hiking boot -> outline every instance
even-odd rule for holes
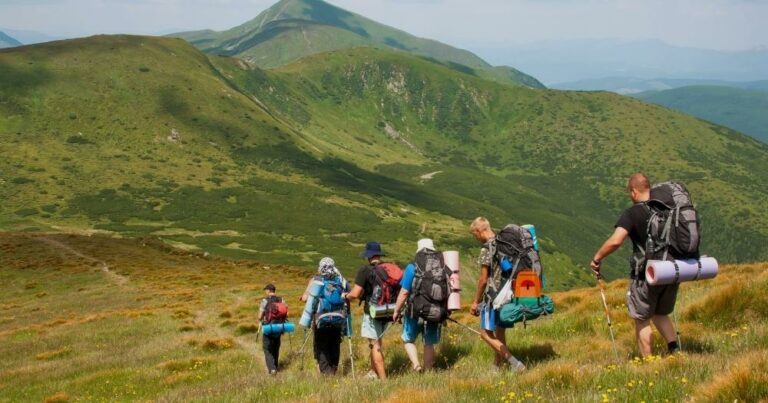
[[[269,375],[273,376],[277,374],[277,370],[270,370],[269,373]]]
[[[374,380],[379,378],[375,372],[376,371],[371,370],[365,375],[365,379],[370,379]]]

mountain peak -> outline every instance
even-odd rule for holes
[[[503,83],[540,88],[544,87],[536,79],[519,72],[495,68],[478,56],[466,50],[456,48],[434,40],[420,38],[403,31],[377,22],[320,0],[281,0],[259,14],[256,18],[224,32],[195,31],[173,35],[186,39],[205,52],[230,56],[238,56],[263,68],[275,68],[291,63],[309,55],[357,47],[376,47],[405,52],[430,58],[444,64]]]
[[[14,38],[1,31],[0,32],[0,48],[4,48],[20,46],[22,45],[22,43]]]

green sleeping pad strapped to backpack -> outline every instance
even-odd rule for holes
[[[543,295],[538,298],[532,297],[514,298],[508,303],[502,306],[499,313],[500,325],[504,327],[512,327],[516,323],[535,319],[543,315],[548,315],[553,314],[555,309],[553,300],[549,296]]]

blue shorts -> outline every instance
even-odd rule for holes
[[[484,330],[491,331],[495,331],[497,327],[502,327],[498,325],[499,321],[499,310],[494,310],[490,304],[486,304],[479,310],[480,322],[480,327]]]
[[[412,318],[404,315],[403,320],[403,329],[401,338],[406,343],[414,343],[419,334],[422,334],[423,338],[424,344],[429,346],[437,344],[440,342],[441,334],[441,325],[438,323],[423,322],[420,324],[418,318]]]

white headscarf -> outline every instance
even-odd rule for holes
[[[318,274],[324,277],[331,278],[337,276],[341,277],[341,274],[337,267],[336,268],[335,262],[332,258],[328,257],[323,257],[320,261],[318,265]]]

